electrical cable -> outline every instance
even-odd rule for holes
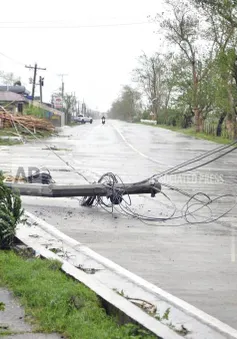
[[[230,150],[225,152],[225,153],[218,156],[213,159],[210,160],[206,162],[196,166],[192,168],[190,168],[186,170],[172,173],[173,174],[178,175],[176,174],[181,174],[197,169],[213,162],[232,152],[236,150],[235,148],[234,148]]]
[[[0,52],[0,56],[1,55],[10,60],[14,62],[15,63],[19,64],[20,65],[24,65],[25,67],[25,64],[24,63],[13,58],[9,56],[2,52]]]
[[[17,122],[20,126],[26,129],[34,138],[45,146],[49,148],[52,152],[57,157],[65,164],[69,167],[77,174],[83,178],[83,179],[89,183],[90,183],[88,179],[81,173],[76,170],[73,166],[66,161],[58,154],[48,145],[41,140],[23,124],[19,122]]]
[[[193,163],[206,158],[211,155],[219,152],[233,146],[237,145],[237,140],[236,140],[231,143],[227,145],[222,146],[218,146],[218,147],[203,154],[193,158],[189,160],[175,166],[171,167],[171,168],[161,172],[152,176],[148,179],[144,180],[138,183],[144,183],[148,181],[146,180],[150,180],[158,178],[159,179],[163,176],[170,174],[176,170],[177,170],[186,166]],[[216,159],[211,160],[213,161],[207,162],[210,163],[216,160]],[[232,151],[236,150],[236,148],[234,148],[230,151]],[[204,163],[203,167],[205,165]],[[185,172],[184,170],[183,174]]]
[[[24,25],[18,26],[9,26],[5,25],[5,27],[0,21],[0,29],[73,29],[90,28],[117,27],[128,26],[147,25],[151,25],[152,23],[153,22],[145,21],[144,22],[140,22],[120,23],[103,24],[87,25],[67,25],[49,26],[51,25],[45,26],[41,25],[37,26]]]
[[[82,206],[91,206],[94,204],[101,207],[105,211],[113,214],[115,210],[118,211],[123,215],[135,218],[147,224],[150,222],[164,222],[167,227],[167,221],[171,221],[183,219],[187,222],[181,225],[190,224],[206,224],[218,220],[230,212],[237,204],[237,200],[229,209],[218,216],[214,216],[214,215],[210,205],[226,197],[236,197],[235,195],[227,194],[211,199],[206,193],[200,192],[193,194],[166,183],[162,183],[162,186],[170,190],[175,191],[184,196],[189,198],[180,210],[178,210],[175,204],[169,196],[164,191],[158,191],[155,193],[161,193],[169,203],[172,210],[168,216],[163,217],[149,216],[143,215],[132,210],[132,203],[130,195],[126,191],[126,187],[121,178],[113,173],[109,172],[102,175],[98,182],[103,184],[107,188],[108,192],[107,197],[94,196],[96,197],[85,197],[82,202]],[[228,145],[218,147],[201,155],[196,157],[153,176],[139,183],[146,183],[150,180],[159,178],[165,175],[179,174],[199,168],[216,160],[234,151],[235,148],[228,150],[227,149],[237,144],[236,140]],[[205,159],[209,156],[222,151],[226,151],[224,153],[219,155],[212,159],[201,164],[185,170],[176,172],[177,170],[201,160]],[[49,148],[57,157],[89,183],[90,183],[85,176],[77,171],[70,163],[66,161],[51,148],[48,145]],[[197,212],[203,211],[205,207],[209,215],[202,220],[197,220]],[[26,129],[29,133],[33,135],[35,139],[47,146],[47,145],[36,136],[23,124],[16,122],[22,127]],[[120,182],[124,188],[116,189],[116,184]]]
[[[172,201],[164,192],[160,192],[171,202],[174,209],[173,210],[170,216],[166,217],[153,217],[142,215],[131,210],[131,208],[123,206],[123,200],[119,205],[123,215],[130,216],[144,222],[146,221],[150,221],[154,222],[161,221],[165,222],[169,220],[175,220],[182,219],[186,220],[186,224],[194,224],[209,223],[218,220],[222,217],[230,212],[237,204],[236,202],[226,211],[220,215],[214,217],[210,205],[214,202],[219,200],[224,197],[236,197],[230,194],[220,196],[216,198],[212,199],[206,194],[202,192],[194,193],[196,194],[191,195],[184,191],[177,189],[175,190],[182,194],[185,193],[185,196],[189,195],[189,200],[185,204],[181,210],[179,216],[174,216],[177,209],[175,205]],[[201,221],[189,221],[188,216],[194,217],[194,213],[198,212],[204,209],[206,207],[210,213],[210,215]],[[99,205],[108,212],[109,205],[101,202],[101,198],[97,196],[97,205]],[[115,180],[115,175],[111,173],[111,178],[114,183]],[[205,197],[207,201],[202,201],[204,200],[196,197],[198,196]],[[190,209],[197,204],[197,209],[196,207],[194,211]],[[195,199],[195,204],[191,204],[189,203]],[[111,189],[111,184],[107,187]],[[117,199],[116,196],[115,194],[115,199]],[[174,187],[171,188],[174,189]],[[167,224],[164,225],[167,226]]]

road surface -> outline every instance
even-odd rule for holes
[[[88,208],[80,207],[78,199],[59,199],[24,197],[24,208],[57,227],[66,234],[85,244],[99,253],[152,283],[199,308],[237,329],[237,297],[236,280],[237,276],[236,247],[237,225],[236,218],[237,207],[220,220],[211,223],[187,224],[182,218],[162,223],[147,224],[139,220],[116,213],[113,217],[100,207]],[[168,168],[215,148],[217,144],[182,135],[160,128],[108,120],[103,127],[99,121],[92,125],[85,125],[64,129],[62,136],[49,140],[47,145],[56,146],[60,149],[54,153],[40,143],[22,146],[2,147],[0,154],[0,168],[15,171],[17,167],[44,166],[50,169],[54,180],[61,183],[85,183],[84,179],[68,167],[69,163],[92,182],[98,180],[102,174],[110,171],[119,175],[124,182],[142,180]],[[236,194],[236,174],[237,152],[233,152],[211,164],[193,172],[191,176],[176,176],[171,179],[164,177],[164,181],[186,190],[191,194],[202,191],[213,197],[222,194]],[[165,217],[171,213],[173,207],[161,194],[156,197],[142,196],[131,197],[134,211],[151,216]],[[223,213],[236,202],[234,197],[226,197],[213,203],[212,207],[215,217]],[[173,191],[164,190],[180,210],[188,199]],[[200,214],[202,218],[208,214],[208,209],[203,209]]]

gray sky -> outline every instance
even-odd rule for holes
[[[122,86],[131,82],[131,71],[136,65],[136,58],[144,51],[149,54],[162,49],[159,35],[153,34],[157,27],[153,24],[108,26],[118,24],[129,24],[147,22],[147,15],[153,15],[162,11],[162,1],[154,0],[51,0],[35,1],[31,0],[12,0],[1,4],[2,19],[0,25],[1,44],[0,52],[15,60],[9,59],[0,54],[0,70],[10,71],[20,76],[30,91],[29,78],[33,76],[33,72],[25,69],[24,64],[33,65],[36,61],[40,67],[44,67],[48,70],[38,74],[45,77],[44,100],[49,100],[52,93],[60,87],[60,78],[56,74],[65,73],[69,75],[65,77],[65,92],[75,91],[78,98],[85,101],[92,109],[107,110],[118,94]],[[92,27],[96,25],[106,25],[101,27]],[[74,26],[74,28],[68,28],[68,26]],[[31,28],[38,26],[42,28]],[[63,28],[54,28],[59,26]],[[75,26],[84,26],[79,28]]]

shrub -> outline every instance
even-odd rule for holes
[[[17,194],[12,192],[9,188],[5,186],[3,182],[0,179],[0,249],[6,249],[10,248],[13,244],[17,225],[20,221],[24,211],[22,209],[20,196]]]

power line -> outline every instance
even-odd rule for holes
[[[71,20],[68,20],[61,19],[57,20],[19,20],[9,21],[11,20],[3,21],[1,19],[0,24],[26,24],[45,23],[62,23],[66,24],[69,22],[71,22]],[[130,17],[118,16],[112,16],[104,18],[100,16],[96,16],[96,17],[93,16],[87,19],[92,20],[99,20],[103,19],[110,20],[116,20],[119,22],[126,20],[129,22],[138,22],[138,20],[142,20],[146,18],[144,18],[131,16]],[[76,23],[81,19],[79,18],[78,17]],[[146,19],[147,21],[147,16]],[[75,19],[74,22],[75,24]]]
[[[26,65],[24,63],[17,60],[1,52],[0,51],[0,55],[1,55],[6,58],[16,63],[22,65]]]
[[[16,28],[17,29],[30,29],[28,28],[35,29],[71,29],[90,28],[97,28],[110,27],[129,26],[152,24],[152,22],[144,21],[146,22],[136,22],[124,23],[106,24],[86,25],[72,25],[46,26],[40,25],[42,26],[31,26],[27,25],[21,26],[5,26],[0,23],[0,30],[1,28],[6,29],[12,29]]]
[[[24,63],[9,56],[2,52],[0,52],[0,56],[1,55],[6,58],[17,64],[24,66],[25,66],[25,63]],[[57,75],[56,71],[48,71],[50,74],[55,76]]]
[[[6,53],[0,52],[0,56],[1,55],[6,58],[12,61],[13,63],[18,64],[25,67],[25,63],[22,62],[11,57],[11,56],[4,54]],[[47,72],[54,76],[59,75],[55,72],[57,71],[52,71],[48,70]],[[66,73],[65,75],[67,75]]]

